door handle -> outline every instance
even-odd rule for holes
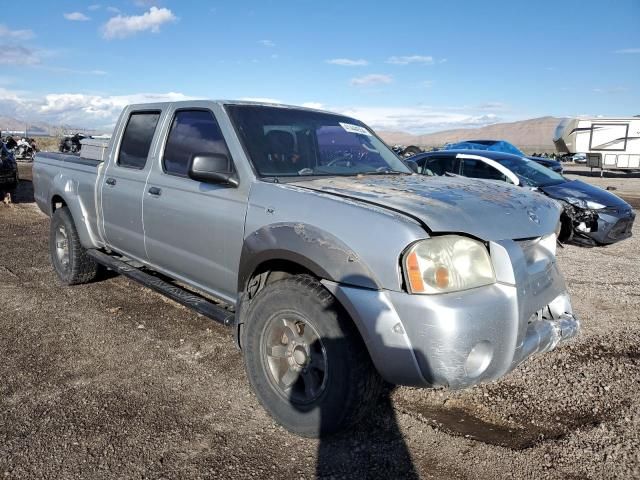
[[[105,182],[107,185],[111,185],[112,186],[116,185],[116,179],[114,178],[107,178]]]
[[[160,196],[162,191],[159,187],[151,187],[148,189],[148,193],[155,196]]]

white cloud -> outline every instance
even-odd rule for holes
[[[40,97],[32,97],[25,92],[0,87],[0,115],[7,115],[31,121],[36,120],[45,121],[53,125],[67,125],[77,127],[108,129],[112,127],[122,109],[128,104],[188,100],[194,98],[182,93],[173,92],[161,93],[141,93],[126,95],[92,95],[80,93],[53,93]],[[301,105],[310,108],[320,108],[354,117],[363,121],[377,130],[392,131],[401,131],[419,134],[448,129],[483,126],[505,120],[494,113],[480,110],[478,106],[435,107],[429,106],[409,106],[405,107],[347,106],[324,105],[318,102],[306,102]],[[279,99],[246,97],[242,99],[264,103],[283,103]],[[514,115],[507,119],[512,120]]]
[[[13,30],[9,29],[6,25],[0,23],[0,38],[7,38],[17,40],[26,40],[34,37],[35,36],[32,30],[25,29],[17,30]]]
[[[625,93],[629,91],[629,87],[619,86],[613,86],[615,87],[601,88],[594,88],[591,90],[595,93],[617,94],[621,93]]]
[[[267,47],[274,47],[277,45],[272,40],[264,39],[263,40],[259,40],[258,44],[259,43],[264,46]]]
[[[502,102],[486,102],[479,104],[472,107],[474,110],[482,110],[484,111],[489,110],[493,111],[506,110],[510,107],[508,105]]]
[[[243,97],[239,100],[244,101],[262,103],[266,103],[279,104],[283,103],[281,100],[272,98],[262,97]]]
[[[307,108],[318,109],[325,109],[324,104],[323,104],[319,102],[305,102],[300,105]]]
[[[90,5],[86,8],[90,11],[95,11],[100,9],[101,7],[101,5],[99,4],[93,4],[91,5]]]
[[[107,6],[106,9],[109,12],[117,14],[121,13],[121,11],[119,8],[112,6]]]
[[[95,69],[86,70],[46,65],[42,65],[38,67],[47,71],[58,73],[67,74],[90,75],[103,76],[109,74],[105,70]]]
[[[326,59],[326,63],[336,65],[353,67],[351,66],[365,66],[370,63],[366,60],[362,59],[358,59],[338,58],[327,60]]]
[[[425,133],[449,129],[469,127],[477,127],[495,123],[501,120],[494,114],[487,114],[477,113],[470,110],[466,113],[462,112],[451,112],[446,109],[435,109],[431,107],[348,107],[333,109],[341,113],[359,119],[377,130],[394,131],[400,131],[412,133]]]
[[[392,83],[393,77],[389,75],[379,74],[371,74],[351,79],[350,84],[353,86],[368,86],[386,84]]]
[[[90,18],[84,14],[80,12],[73,12],[69,13],[65,13],[63,14],[64,18],[70,21],[86,21],[90,20]]]
[[[139,7],[144,7],[144,8],[156,5],[161,2],[154,0],[134,0],[134,4]]]
[[[8,90],[0,87],[0,115],[14,116],[23,119],[45,121],[53,125],[72,125],[77,127],[96,128],[107,128],[113,126],[119,114],[125,106],[131,104],[156,102],[189,100],[194,98],[181,93],[172,92],[164,93],[140,93],[128,95],[113,96],[109,95],[92,95],[77,93],[60,93],[48,94],[43,97],[31,97],[25,92]]]
[[[615,53],[620,54],[640,54],[640,48],[626,48],[624,49],[620,49],[615,51]]]
[[[11,65],[34,65],[39,63],[40,59],[36,52],[23,46],[13,45],[8,45],[0,45],[0,64]]]
[[[150,31],[153,33],[159,33],[161,25],[166,23],[176,21],[177,17],[168,8],[158,8],[154,6],[142,15],[124,16],[120,14],[110,19],[103,27],[103,36],[107,39],[123,38],[145,31]]]
[[[432,56],[413,55],[409,56],[392,56],[387,59],[386,63],[398,65],[418,64],[429,65],[433,64],[434,60]]]
[[[89,127],[112,125],[123,108],[130,104],[188,100],[193,98],[181,93],[169,92],[160,94],[146,93],[141,93],[129,95],[113,96],[107,96],[65,93],[61,94],[48,94],[34,105],[34,110],[49,122],[59,124],[71,124]]]

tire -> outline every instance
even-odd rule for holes
[[[246,371],[250,382],[260,402],[270,415],[287,430],[304,437],[318,437],[328,435],[349,427],[366,415],[379,397],[383,382],[372,363],[364,343],[351,320],[329,292],[313,278],[305,275],[290,277],[270,284],[257,293],[248,306],[242,331],[242,344]],[[291,385],[288,389],[282,385]],[[285,331],[281,336],[279,330]]]
[[[8,193],[9,194],[13,197],[14,197],[18,186],[19,181],[18,177],[18,173],[16,171],[15,178],[12,182],[4,184],[5,185],[0,185],[0,197],[4,197],[4,195]]]
[[[15,179],[13,182],[8,185],[8,191],[13,195],[14,195],[18,187],[19,183],[19,177],[18,172],[16,169]]]
[[[568,217],[566,213],[563,212],[560,217],[560,227],[557,232],[557,239],[562,243],[566,243],[572,240],[573,236],[573,225],[572,220]]]
[[[49,246],[51,262],[61,282],[65,285],[73,285],[91,282],[96,276],[98,271],[98,264],[87,253],[86,249],[82,246],[70,212],[65,206],[56,210],[51,219],[49,242]]]
[[[18,182],[14,180],[14,182],[9,183],[3,188],[5,189],[0,189],[1,192],[12,194],[10,195],[14,196],[18,186]]]

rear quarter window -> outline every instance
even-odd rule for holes
[[[142,169],[145,167],[150,148],[160,115],[159,111],[151,112],[135,112],[131,114],[124,132],[118,156],[118,165],[129,168]]]

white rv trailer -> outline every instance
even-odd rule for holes
[[[557,126],[553,140],[558,152],[568,154],[585,153],[587,157],[587,165],[593,168],[608,169],[640,169],[640,117],[622,117],[618,118],[600,117],[592,117],[588,118],[565,118]]]

